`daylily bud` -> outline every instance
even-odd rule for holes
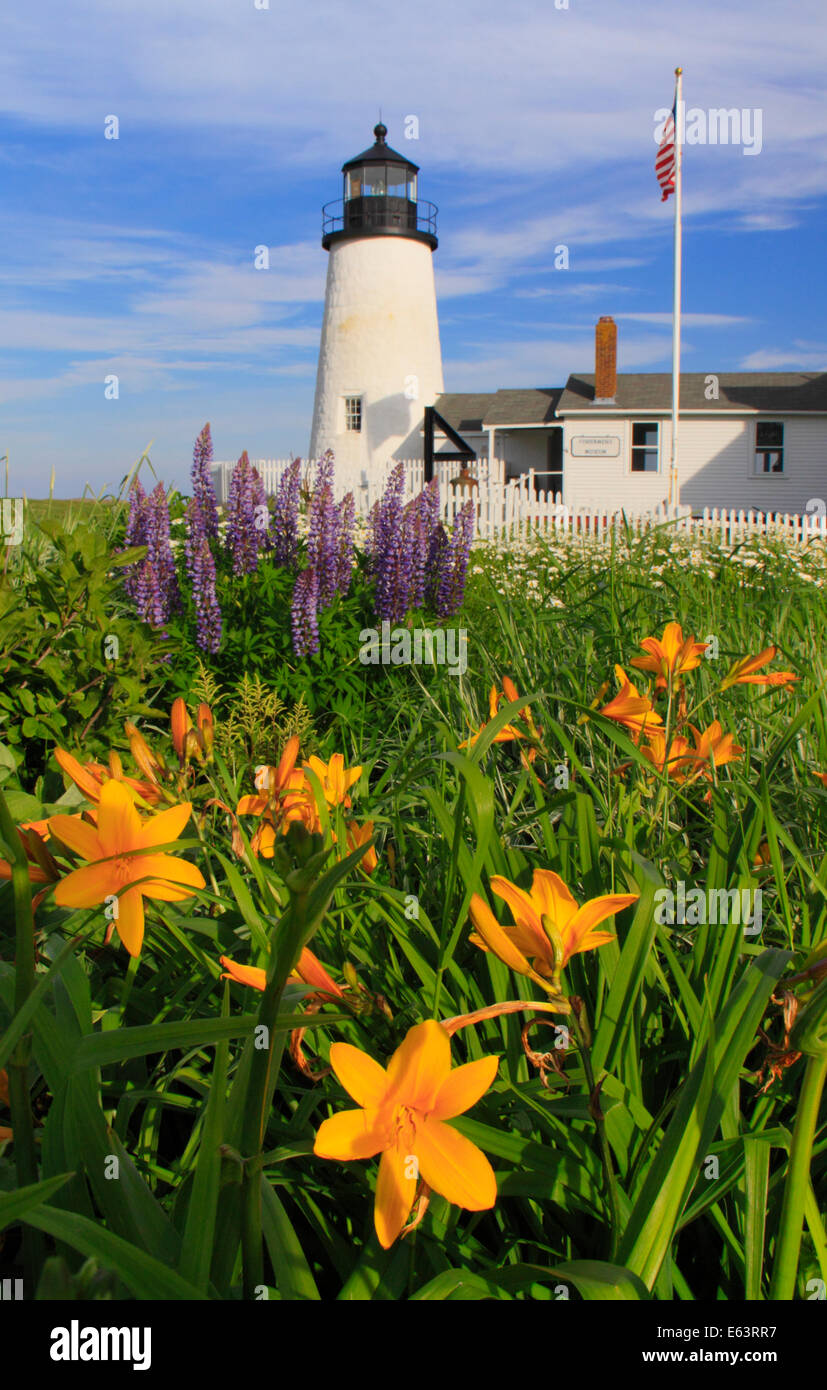
[[[342,968],[342,973],[348,985],[353,989],[358,989],[359,983],[357,973],[354,966],[350,961],[346,961]]]
[[[170,717],[173,747],[180,760],[184,759],[184,745],[186,734],[192,727],[192,722],[185,702],[182,697],[177,697],[173,704]]]
[[[208,726],[212,729],[214,725],[213,715],[210,707],[206,702],[200,702],[196,714],[196,722],[199,729],[203,732],[204,728]]]
[[[284,747],[278,766],[275,770],[275,775],[270,784],[271,788],[276,794],[284,789],[293,770],[299,753],[300,741],[298,735],[292,735]]]
[[[124,727],[130,743],[130,751],[136,763],[147,778],[154,783],[158,781],[157,773],[166,771],[165,763],[160,754],[156,754],[149,746],[137,728],[130,721],[126,721]]]
[[[595,710],[600,706],[606,695],[609,689],[610,683],[607,681],[601,685],[595,698],[589,705],[589,710]],[[576,722],[579,726],[589,721],[589,713],[582,713]]]
[[[559,986],[560,975],[562,971],[566,956],[564,943],[551,918],[545,914],[541,914],[541,924],[553,948],[554,960],[552,983]]]
[[[115,779],[122,780],[123,776],[123,768],[122,761],[118,753],[114,750],[110,750],[108,757],[110,776]]]
[[[519,695],[515,686],[509,677],[504,677],[502,682],[503,688],[503,692],[509,702],[519,699]]]
[[[213,760],[214,726],[211,719],[200,726],[200,733],[207,760],[212,763]]]
[[[184,760],[188,763],[193,757],[197,757],[198,761],[202,763],[204,759],[203,741],[201,733],[193,727],[189,727],[184,740]]]

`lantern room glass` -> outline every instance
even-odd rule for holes
[[[389,164],[387,165],[366,165],[348,171],[345,177],[345,185],[344,196],[346,201],[363,197],[383,197],[387,196],[415,201],[417,197],[417,177],[414,171],[402,164]]]

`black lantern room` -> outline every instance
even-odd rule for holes
[[[396,235],[425,242],[433,250],[437,248],[436,223],[437,208],[433,204],[416,199],[418,167],[386,144],[387,128],[381,122],[374,127],[375,144],[341,166],[344,179],[343,200],[324,205],[322,246],[328,250],[335,242],[379,235]]]

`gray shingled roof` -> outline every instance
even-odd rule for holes
[[[718,374],[719,398],[708,401],[705,396],[707,373],[680,373],[680,410],[733,411],[781,413],[792,411],[811,411],[827,413],[827,373],[800,373],[744,372]],[[643,374],[618,374],[615,405],[618,410],[671,410],[672,377],[670,373],[647,373]],[[558,414],[589,408],[594,400],[594,375],[571,375],[558,402]],[[595,413],[612,410],[610,406],[596,406]]]
[[[496,393],[443,393],[436,398],[435,405],[436,409],[453,428],[459,432],[466,431],[480,431],[483,427],[483,418]]]
[[[594,375],[570,375],[565,388],[506,389],[485,393],[444,393],[436,399],[436,409],[459,433],[513,425],[547,425],[568,412],[593,408]],[[707,373],[681,373],[681,410],[691,410],[778,413],[801,411],[827,413],[827,373],[744,372],[740,373],[718,373],[719,399],[706,400]],[[615,405],[618,410],[648,411],[671,410],[672,379],[670,373],[618,374]],[[612,410],[610,406],[597,406],[595,412]]]
[[[535,424],[539,426],[552,422],[555,418],[555,409],[564,388],[503,389],[490,393],[445,393],[436,399],[436,409],[458,432],[480,430],[489,426],[499,426]]]

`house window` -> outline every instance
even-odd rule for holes
[[[633,422],[632,430],[631,471],[636,472],[659,472],[659,422]]]
[[[345,397],[345,431],[361,432],[362,426],[362,399],[358,396]]]
[[[756,475],[782,474],[784,470],[784,426],[782,422],[758,421],[756,425],[754,471]]]

